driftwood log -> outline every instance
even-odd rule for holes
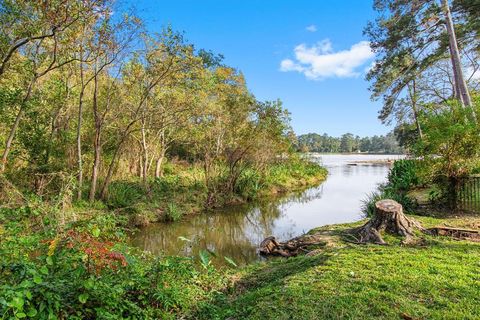
[[[383,240],[381,233],[384,232],[405,237],[404,243],[409,242],[414,235],[414,231],[417,230],[424,231],[424,228],[416,221],[404,215],[402,205],[395,201],[390,199],[386,199],[375,202],[375,210],[374,217],[361,227],[351,230],[351,234],[355,237],[357,243],[373,243],[383,245],[387,243]]]
[[[260,243],[259,253],[263,255],[275,255],[285,257],[289,257],[296,256],[300,253],[308,253],[307,247],[314,245],[323,245],[327,242],[323,235],[317,234],[312,235],[303,235],[289,240],[285,242],[279,242],[272,236],[268,237]]]

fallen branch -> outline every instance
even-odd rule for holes
[[[458,239],[474,241],[480,241],[480,230],[465,229],[445,227],[439,226],[440,227],[435,227],[425,230],[425,232],[431,235],[438,236],[447,236],[452,237]]]
[[[303,235],[289,240],[285,242],[280,242],[276,241],[275,237],[271,236],[264,239],[260,245],[259,253],[263,255],[275,255],[279,256],[288,257],[296,256],[300,253],[308,253],[311,251],[306,248],[314,245],[324,245],[328,242],[322,234],[315,234],[311,235]]]

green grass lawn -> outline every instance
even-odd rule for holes
[[[191,317],[197,319],[480,319],[480,243],[461,241],[438,237],[423,236],[417,244],[409,246],[401,246],[399,240],[391,237],[387,238],[389,246],[345,244],[340,241],[336,247],[327,249],[315,256],[280,259],[247,267],[231,276],[231,285],[218,293],[209,301],[203,302]],[[449,219],[419,218],[425,226],[444,225],[467,227],[478,225],[480,217],[464,219]],[[338,230],[347,226],[332,226]]]

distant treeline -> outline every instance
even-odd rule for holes
[[[304,152],[319,152],[334,153],[343,152],[348,153],[353,152],[376,153],[381,153],[396,154],[403,153],[403,148],[400,147],[393,133],[389,133],[385,136],[381,135],[380,136],[364,137],[355,136],[350,133],[343,134],[341,137],[333,137],[326,134],[321,135],[316,133],[310,133],[298,136],[296,145],[298,150]]]

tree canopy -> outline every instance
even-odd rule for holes
[[[259,102],[247,88],[242,72],[224,64],[222,55],[203,49],[198,49],[186,40],[184,35],[167,26],[158,34],[148,33],[139,17],[123,11],[111,0],[37,2],[0,0],[0,111],[0,140],[2,147],[1,171],[9,176],[32,178],[21,181],[29,189],[39,194],[53,186],[55,179],[61,176],[63,180],[73,178],[77,199],[87,198],[91,201],[105,197],[112,180],[130,177],[140,177],[148,190],[148,179],[160,178],[166,158],[181,157],[189,161],[203,163],[207,188],[214,194],[218,188],[234,189],[237,178],[247,165],[260,169],[290,150],[290,136],[289,115],[279,101]],[[218,186],[219,166],[229,168],[229,178]]]

